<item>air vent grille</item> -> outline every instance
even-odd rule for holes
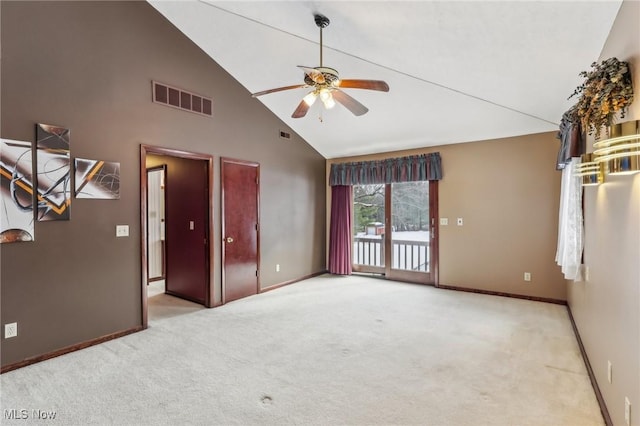
[[[287,139],[291,139],[291,134],[287,132],[280,130],[279,134],[280,136],[280,138]]]
[[[158,82],[152,80],[152,98],[153,102],[176,108],[194,113],[211,117],[212,115],[212,99],[204,96],[200,95]]]

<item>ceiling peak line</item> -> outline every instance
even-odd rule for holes
[[[384,65],[348,52],[325,45],[324,48],[353,58],[412,79],[438,87],[454,93],[486,103],[518,114],[523,115],[548,124],[559,126],[559,122],[554,122],[527,112],[487,99],[423,78],[401,71],[390,66]],[[251,22],[288,35],[311,43],[318,44],[317,42],[279,28],[229,10],[204,0],[198,0],[200,3]]]
[[[447,90],[482,102],[526,116],[543,122],[557,126],[559,126],[559,122],[554,122],[527,112],[519,110],[515,108],[504,105],[491,100],[456,89],[424,78],[419,77],[383,64],[377,63],[350,53],[337,49],[325,45],[325,48],[349,56],[353,58],[387,70],[419,81],[425,83]]]

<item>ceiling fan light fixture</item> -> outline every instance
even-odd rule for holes
[[[322,101],[326,109],[332,109],[335,105],[336,103],[330,93],[329,95],[326,99],[322,99]]]
[[[334,99],[330,90],[326,88],[322,88],[319,92],[319,96],[324,105],[326,109],[330,109],[334,107],[336,103]]]
[[[316,91],[311,91],[313,92],[309,92],[303,99],[305,103],[309,106],[312,106],[314,103],[317,97]]]
[[[323,88],[319,90],[319,95],[322,101],[325,101],[331,98],[332,97],[330,92],[328,89],[324,88]]]

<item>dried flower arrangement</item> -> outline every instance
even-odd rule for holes
[[[620,118],[624,118],[628,106],[632,103],[634,95],[632,85],[632,79],[628,63],[613,57],[598,63],[591,63],[591,71],[583,71],[578,75],[585,77],[585,81],[579,86],[569,98],[576,96],[580,96],[572,112],[577,115],[584,129],[588,130],[588,134],[594,134],[597,140],[600,136],[602,128],[613,124],[617,114],[620,110]]]

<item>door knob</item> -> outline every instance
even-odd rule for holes
[[[233,238],[229,237],[227,237],[226,240],[227,243],[232,243],[234,241]]]

